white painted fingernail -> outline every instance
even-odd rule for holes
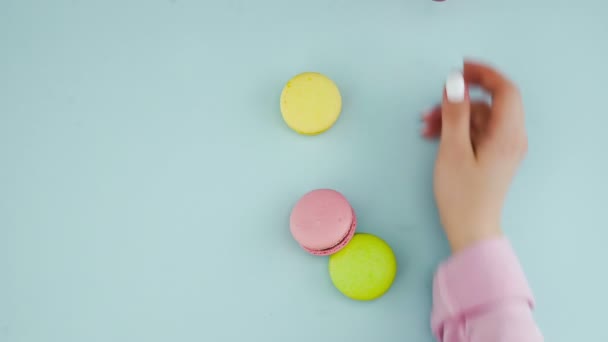
[[[462,102],[465,98],[465,94],[466,88],[464,79],[462,73],[458,71],[454,71],[447,77],[446,84],[446,93],[448,101],[454,103]]]

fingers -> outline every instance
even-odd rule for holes
[[[471,110],[470,127],[471,140],[475,143],[474,135],[482,132],[486,125],[491,111],[488,103],[484,101],[472,101],[470,104]],[[422,119],[423,123],[422,136],[429,139],[435,139],[440,137],[441,133],[442,122],[441,118],[442,114],[441,110],[441,106],[438,105],[423,114]]]
[[[423,123],[422,136],[429,139],[433,139],[438,138],[441,132],[441,106],[437,104],[437,106],[428,111],[423,114],[422,119]]]
[[[510,81],[498,71],[489,66],[470,61],[465,61],[463,75],[467,83],[477,85],[488,91],[492,95],[494,95],[514,86],[511,81]]]
[[[443,101],[441,111],[442,112],[441,119],[441,149],[458,150],[459,153],[468,153],[473,154],[470,137],[470,107],[468,91],[463,74],[459,72],[454,72],[448,76],[446,83]]]
[[[471,129],[481,131],[486,127],[491,111],[490,105],[486,102],[482,101],[475,101],[471,103]]]
[[[519,91],[513,82],[512,82],[502,74],[493,68],[489,66],[469,61],[464,62],[464,78],[468,84],[479,86],[486,91],[492,96],[492,116],[497,125],[503,125],[507,127],[515,127],[519,125],[523,125],[524,120],[523,115],[523,107]]]
[[[511,160],[523,158],[527,149],[527,139],[526,135],[523,105],[519,91],[515,85],[499,72],[488,66],[471,62],[465,62],[464,69],[464,78],[471,84],[480,86],[492,95],[492,102],[490,113],[487,118],[487,122],[483,124],[484,129],[483,136],[484,141],[477,155],[481,160],[494,160],[498,158]]]
[[[483,101],[471,102],[471,139],[474,149],[481,143],[482,139],[487,128],[487,124],[490,117],[491,109],[488,103]]]

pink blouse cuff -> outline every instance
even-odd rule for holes
[[[441,331],[444,324],[449,320],[462,318],[462,316],[496,303],[506,300],[521,300],[527,302],[530,307],[534,305],[532,293],[519,262],[507,238],[499,238],[481,242],[453,256],[440,266],[434,280],[434,302],[432,320],[432,328],[436,333]]]

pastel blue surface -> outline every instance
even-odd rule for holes
[[[429,325],[432,271],[449,252],[438,223],[432,195],[432,168],[436,146],[419,138],[419,113],[440,99],[443,77],[467,55],[490,61],[502,68],[521,86],[526,104],[531,150],[509,197],[504,224],[522,260],[538,299],[537,319],[548,341],[606,341],[605,316],[608,298],[606,202],[608,165],[607,155],[608,3],[604,1],[451,0],[442,4],[426,0],[288,0],[160,1],[0,0],[0,342],[142,341],[432,341]],[[398,258],[400,271],[390,292],[377,301],[364,303],[348,300],[330,285],[326,258],[307,256],[289,236],[288,211],[301,194],[318,187],[336,188],[349,198],[358,214],[360,231],[376,234],[392,244]],[[316,137],[302,137],[289,130],[280,118],[278,98],[285,81],[301,71],[321,71],[336,81],[344,97],[343,115],[331,131]]]

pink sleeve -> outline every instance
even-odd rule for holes
[[[440,266],[434,280],[432,323],[433,333],[440,342],[533,342],[544,341],[532,315],[533,297],[520,264],[508,240],[502,238],[482,242],[453,256]]]

